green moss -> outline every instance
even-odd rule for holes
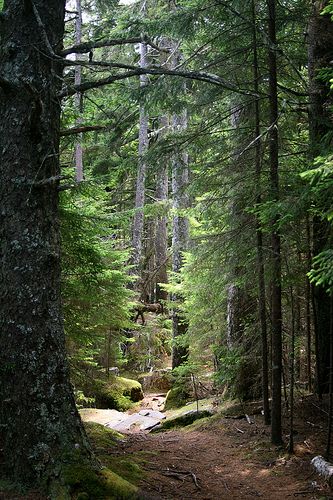
[[[174,386],[167,394],[165,404],[165,410],[169,410],[174,408],[178,408],[184,406],[188,400],[189,396],[189,394],[187,390],[180,386]]]
[[[137,489],[135,486],[108,469],[104,469],[100,471],[94,471],[91,467],[77,464],[78,465],[70,465],[65,468],[63,476],[65,484],[70,488],[70,494],[76,498],[91,500],[97,499],[120,500],[124,500],[137,498]]]
[[[182,427],[187,426],[193,423],[194,421],[212,416],[211,412],[207,410],[203,410],[198,412],[192,410],[182,415],[172,418],[166,420],[162,423],[160,428],[158,429],[159,431],[176,427]]]
[[[137,381],[120,377],[111,377],[107,382],[99,379],[95,380],[85,389],[85,393],[94,398],[98,408],[104,408],[115,409],[119,411],[125,411],[133,406],[133,402],[137,402],[143,399],[143,394],[141,384]]]
[[[133,484],[138,484],[144,473],[142,468],[140,464],[135,461],[141,462],[141,463],[145,461],[136,456],[131,455],[131,459],[127,458],[112,457],[111,455],[103,457],[103,461],[107,464],[108,468],[126,480]]]
[[[116,445],[117,441],[124,439],[124,436],[116,431],[94,422],[85,422],[84,424],[87,434],[95,449],[103,450],[104,449],[108,449]]]

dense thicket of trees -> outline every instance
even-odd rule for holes
[[[0,92],[1,125],[0,144],[1,208],[0,212],[1,258],[0,314],[2,343],[0,435],[8,472],[13,466],[23,481],[52,475],[65,447],[79,446],[88,461],[91,455],[74,405],[65,358],[64,330],[74,373],[79,363],[126,363],[119,346],[128,345],[136,330],[130,320],[133,301],[160,302],[173,324],[173,368],[182,364],[188,372],[215,367],[215,382],[240,399],[263,398],[267,425],[270,421],[268,398],[272,397],[272,442],[279,445],[282,440],[282,387],[292,409],[294,385],[314,391],[320,396],[332,389],[329,382],[332,359],[329,347],[332,312],[332,127],[330,86],[332,77],[333,7],[332,1],[268,0],[240,1],[180,0],[177,4],[163,0],[147,0],[126,6],[100,0],[68,2],[54,2],[5,2],[1,13]],[[62,269],[64,324],[60,295],[60,229],[62,234]],[[25,435],[21,427],[28,420],[36,424]],[[16,455],[6,453],[15,443]]]

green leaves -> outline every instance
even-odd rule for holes
[[[333,293],[333,249],[329,249],[325,251],[314,257],[313,262],[313,267],[308,274],[311,283],[313,283],[317,286],[321,286],[325,288],[329,293]]]

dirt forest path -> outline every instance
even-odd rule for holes
[[[139,485],[143,494],[143,498],[152,499],[192,499],[211,500],[260,498],[270,500],[280,500],[285,498],[332,499],[324,484],[319,482],[310,468],[310,457],[305,447],[297,447],[298,453],[290,459],[283,450],[278,458],[275,449],[269,445],[268,431],[260,424],[249,425],[246,421],[232,421],[226,418],[214,423],[209,422],[200,428],[176,430],[160,433],[139,433],[129,434],[125,442],[119,443],[113,452],[118,458],[144,456],[142,466],[145,472]]]

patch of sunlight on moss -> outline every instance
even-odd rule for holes
[[[141,458],[131,455],[131,458],[123,458],[108,456],[110,457],[103,457],[105,462],[108,466],[108,470],[111,470],[119,476],[125,480],[135,485],[139,483],[144,473],[142,467],[139,463]],[[141,459],[141,463],[144,463],[146,461]]]
[[[108,448],[112,447],[116,445],[118,441],[126,439],[124,435],[112,429],[106,427],[98,423],[92,422],[85,422],[84,426],[88,436],[95,448],[102,449]]]
[[[167,410],[165,413],[167,417],[167,419],[172,418],[174,418],[182,415],[187,412],[192,411],[197,409],[197,404],[196,402],[192,402],[190,403],[177,409]],[[214,398],[208,398],[200,400],[199,401],[199,411],[209,410],[213,407]]]
[[[90,499],[127,500],[137,498],[137,489],[135,486],[108,469],[104,469],[100,471],[96,471],[86,465],[80,465],[76,464],[67,466],[64,471],[64,482],[70,489],[71,495],[78,499]]]

